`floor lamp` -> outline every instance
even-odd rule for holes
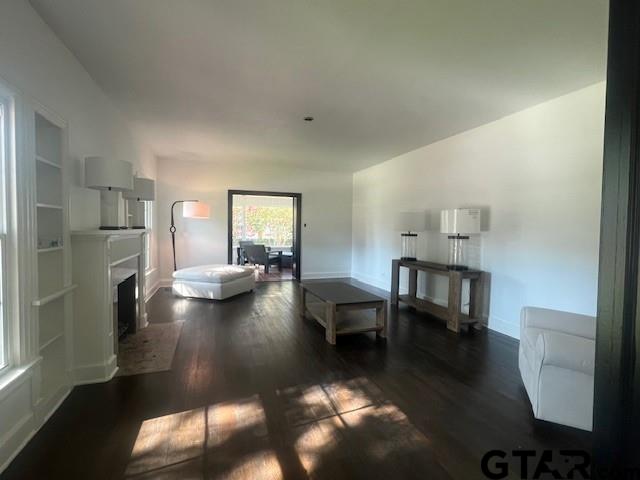
[[[173,259],[174,271],[177,271],[175,244],[175,234],[176,230],[174,218],[174,208],[176,204],[183,203],[183,217],[187,218],[202,219],[209,219],[209,207],[208,205],[197,200],[179,200],[173,202],[171,206],[171,223],[169,231],[171,232]]]

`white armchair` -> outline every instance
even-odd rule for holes
[[[592,429],[596,321],[595,317],[534,307],[524,307],[521,312],[521,321],[519,359],[519,369],[536,418],[587,430]]]

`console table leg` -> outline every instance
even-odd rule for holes
[[[418,270],[414,269],[409,269],[409,278],[408,295],[413,298],[417,298],[417,286]]]
[[[460,331],[460,315],[462,287],[462,277],[460,273],[452,271],[449,275],[449,285],[448,308],[449,317],[447,320],[447,328],[452,331],[459,333]]]
[[[336,303],[327,302],[327,311],[326,330],[325,334],[327,342],[333,345],[337,344],[336,343]]]
[[[391,293],[391,304],[396,306],[398,305],[399,285],[399,274],[400,266],[398,260],[392,260],[392,270]]]
[[[483,275],[480,275],[480,278],[470,280],[470,297],[469,316],[472,318],[478,320],[473,325],[476,330],[481,330],[483,326],[482,320],[483,310],[484,288]]]
[[[386,338],[387,334],[387,301],[385,300],[381,307],[376,308],[376,326],[381,328],[377,332],[376,330],[376,335],[381,338]]]

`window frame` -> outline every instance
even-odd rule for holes
[[[153,230],[153,201],[144,201],[144,218],[146,231],[144,235],[145,248],[144,269],[145,273],[148,274],[154,270],[152,250],[153,246],[152,232]]]
[[[14,94],[0,83],[0,335],[0,377],[15,367],[16,359],[13,337],[14,333],[14,326],[13,321],[17,314],[15,302],[17,295],[16,284],[19,278],[13,273],[14,265],[9,262],[9,251],[16,253],[13,238],[15,224],[14,211],[15,204],[14,193],[17,139],[16,134],[16,99]]]

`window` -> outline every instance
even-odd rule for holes
[[[149,201],[145,201],[144,211],[145,213],[145,226],[149,231],[144,235],[145,249],[145,254],[144,263],[145,271],[151,270],[153,268],[152,259],[152,240],[153,218],[153,202]]]
[[[232,217],[232,246],[238,246],[240,240],[251,240],[272,247],[291,247],[293,243],[294,220],[293,213],[293,201],[291,197],[282,197],[261,195],[234,195]]]
[[[11,152],[11,114],[12,112],[10,100],[3,96],[0,90],[0,370],[4,369],[8,364],[8,348],[7,293],[7,267],[6,260],[7,238],[7,192],[6,183],[8,175],[9,160]]]

